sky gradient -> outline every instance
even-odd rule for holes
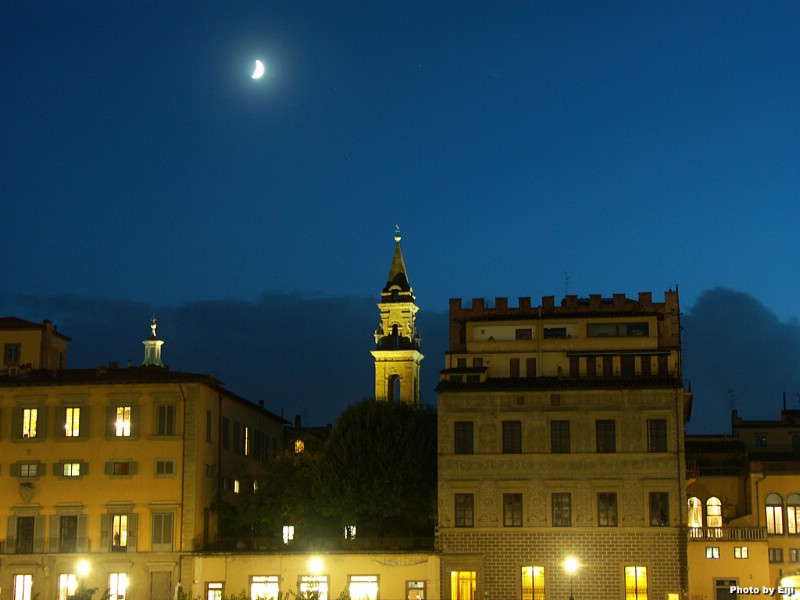
[[[711,290],[725,289],[752,299],[788,328],[800,316],[797,254],[800,217],[800,4],[793,2],[304,2],[8,1],[0,5],[0,191],[5,209],[0,225],[8,253],[2,267],[2,292],[12,297],[66,297],[129,302],[147,312],[220,301],[260,305],[264,297],[377,298],[388,270],[395,224],[402,226],[404,255],[422,313],[445,314],[449,297],[544,296],[654,292],[654,297],[677,285],[687,313]],[[263,80],[249,78],[256,58],[268,65]],[[38,321],[55,315],[18,315]]]

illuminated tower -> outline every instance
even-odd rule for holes
[[[381,300],[378,304],[380,311],[380,324],[375,333],[375,349],[371,352],[375,360],[375,400],[380,401],[401,402],[418,407],[420,400],[419,381],[421,360],[425,357],[419,352],[420,338],[415,326],[415,319],[418,308],[414,303],[415,297],[409,283],[400,245],[401,236],[398,227],[395,234],[395,250],[386,284],[381,294]]]
[[[165,341],[158,339],[156,332],[157,324],[155,314],[152,318],[150,327],[151,329],[151,334],[150,338],[142,342],[145,346],[145,357],[142,366],[153,366],[164,367],[161,358],[161,348]]]

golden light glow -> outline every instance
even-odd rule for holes
[[[544,588],[545,584],[544,579],[544,568],[540,566],[523,566],[521,571],[522,593],[522,600],[540,600],[544,599]]]
[[[309,570],[313,575],[317,575],[323,572],[324,564],[320,557],[312,557],[309,561],[308,566]]]
[[[574,575],[577,571],[579,569],[580,565],[577,558],[573,556],[567,556],[563,563],[563,567],[569,575]]]
[[[86,560],[81,560],[77,563],[76,568],[77,572],[81,577],[85,577],[89,573],[90,569],[90,563]]]

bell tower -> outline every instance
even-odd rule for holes
[[[380,312],[380,325],[375,331],[375,349],[371,352],[375,360],[375,401],[401,402],[417,407],[420,402],[419,380],[420,374],[420,363],[424,357],[419,351],[420,337],[416,329],[415,320],[418,309],[414,302],[415,297],[409,283],[400,244],[401,238],[398,226],[395,235],[395,249],[386,284],[381,293],[381,299],[378,305]]]

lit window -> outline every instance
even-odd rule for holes
[[[58,583],[58,592],[57,600],[68,600],[68,597],[75,595],[77,588],[77,578],[76,574],[59,574]]]
[[[542,600],[545,598],[544,589],[544,567],[538,566],[523,566],[521,574],[522,588],[522,600]]]
[[[22,410],[22,438],[36,438],[37,436],[38,408],[26,408]]]
[[[16,574],[14,577],[14,600],[32,600],[32,574]]]
[[[303,453],[305,449],[305,445],[303,441],[299,439],[295,441],[294,446],[294,452],[298,454]]]
[[[278,598],[279,594],[279,579],[277,575],[269,576],[251,576],[250,597],[254,600],[274,600]]]
[[[625,574],[626,600],[648,600],[647,577],[647,572],[646,567],[638,566],[625,566]]]
[[[80,433],[80,407],[67,407],[65,414],[65,437],[79,437]]]
[[[315,596],[319,600],[328,600],[328,577],[324,575],[302,575],[298,586],[300,594],[305,598]]]
[[[792,493],[787,498],[787,527],[789,535],[800,535],[800,494]]]
[[[243,432],[243,454],[246,456],[250,456],[251,451],[250,428],[244,425]]]
[[[126,552],[128,543],[128,515],[122,514],[112,515],[111,524],[112,524],[111,539],[111,552]]]
[[[705,555],[706,559],[720,559],[720,548],[715,546],[713,547],[705,547]]]
[[[748,546],[739,546],[734,548],[734,559],[747,559],[749,556]]]
[[[131,406],[116,406],[115,435],[117,437],[129,437],[131,434]]]
[[[127,593],[128,581],[126,573],[122,572],[123,573],[109,573],[109,586],[105,596],[110,600],[125,600]]]
[[[710,497],[706,503],[706,519],[707,527],[712,528],[719,528],[722,526],[721,507],[721,501],[715,497]]]
[[[775,493],[769,493],[766,498],[766,509],[767,531],[768,534],[782,535],[784,531],[783,522],[783,509],[781,496]]]
[[[81,462],[68,462],[63,464],[63,477],[81,477]]]
[[[425,592],[425,581],[406,581],[406,600],[425,600],[426,595]]]
[[[378,575],[351,575],[349,578],[349,584],[348,589],[351,600],[377,600],[378,592]]]
[[[239,480],[234,480],[233,485],[233,490],[236,494],[240,493],[240,484]]]
[[[219,582],[209,582],[206,587],[207,592],[206,595],[206,600],[222,600],[223,596],[223,583]]]
[[[702,512],[702,504],[698,497],[692,497],[688,499],[688,526],[693,529],[698,529],[703,527]],[[692,537],[698,537],[702,532],[692,532]]]
[[[295,530],[294,526],[290,525],[286,525],[282,527],[283,537],[283,543],[287,544],[294,539],[294,534]]]
[[[355,525],[346,525],[344,528],[344,535],[345,539],[350,540],[354,539],[356,537],[356,533],[357,529]]]
[[[790,562],[800,562],[800,548],[792,548],[789,550]]]
[[[450,575],[451,583],[451,600],[473,600],[475,596],[476,584],[476,571],[451,571]]]

